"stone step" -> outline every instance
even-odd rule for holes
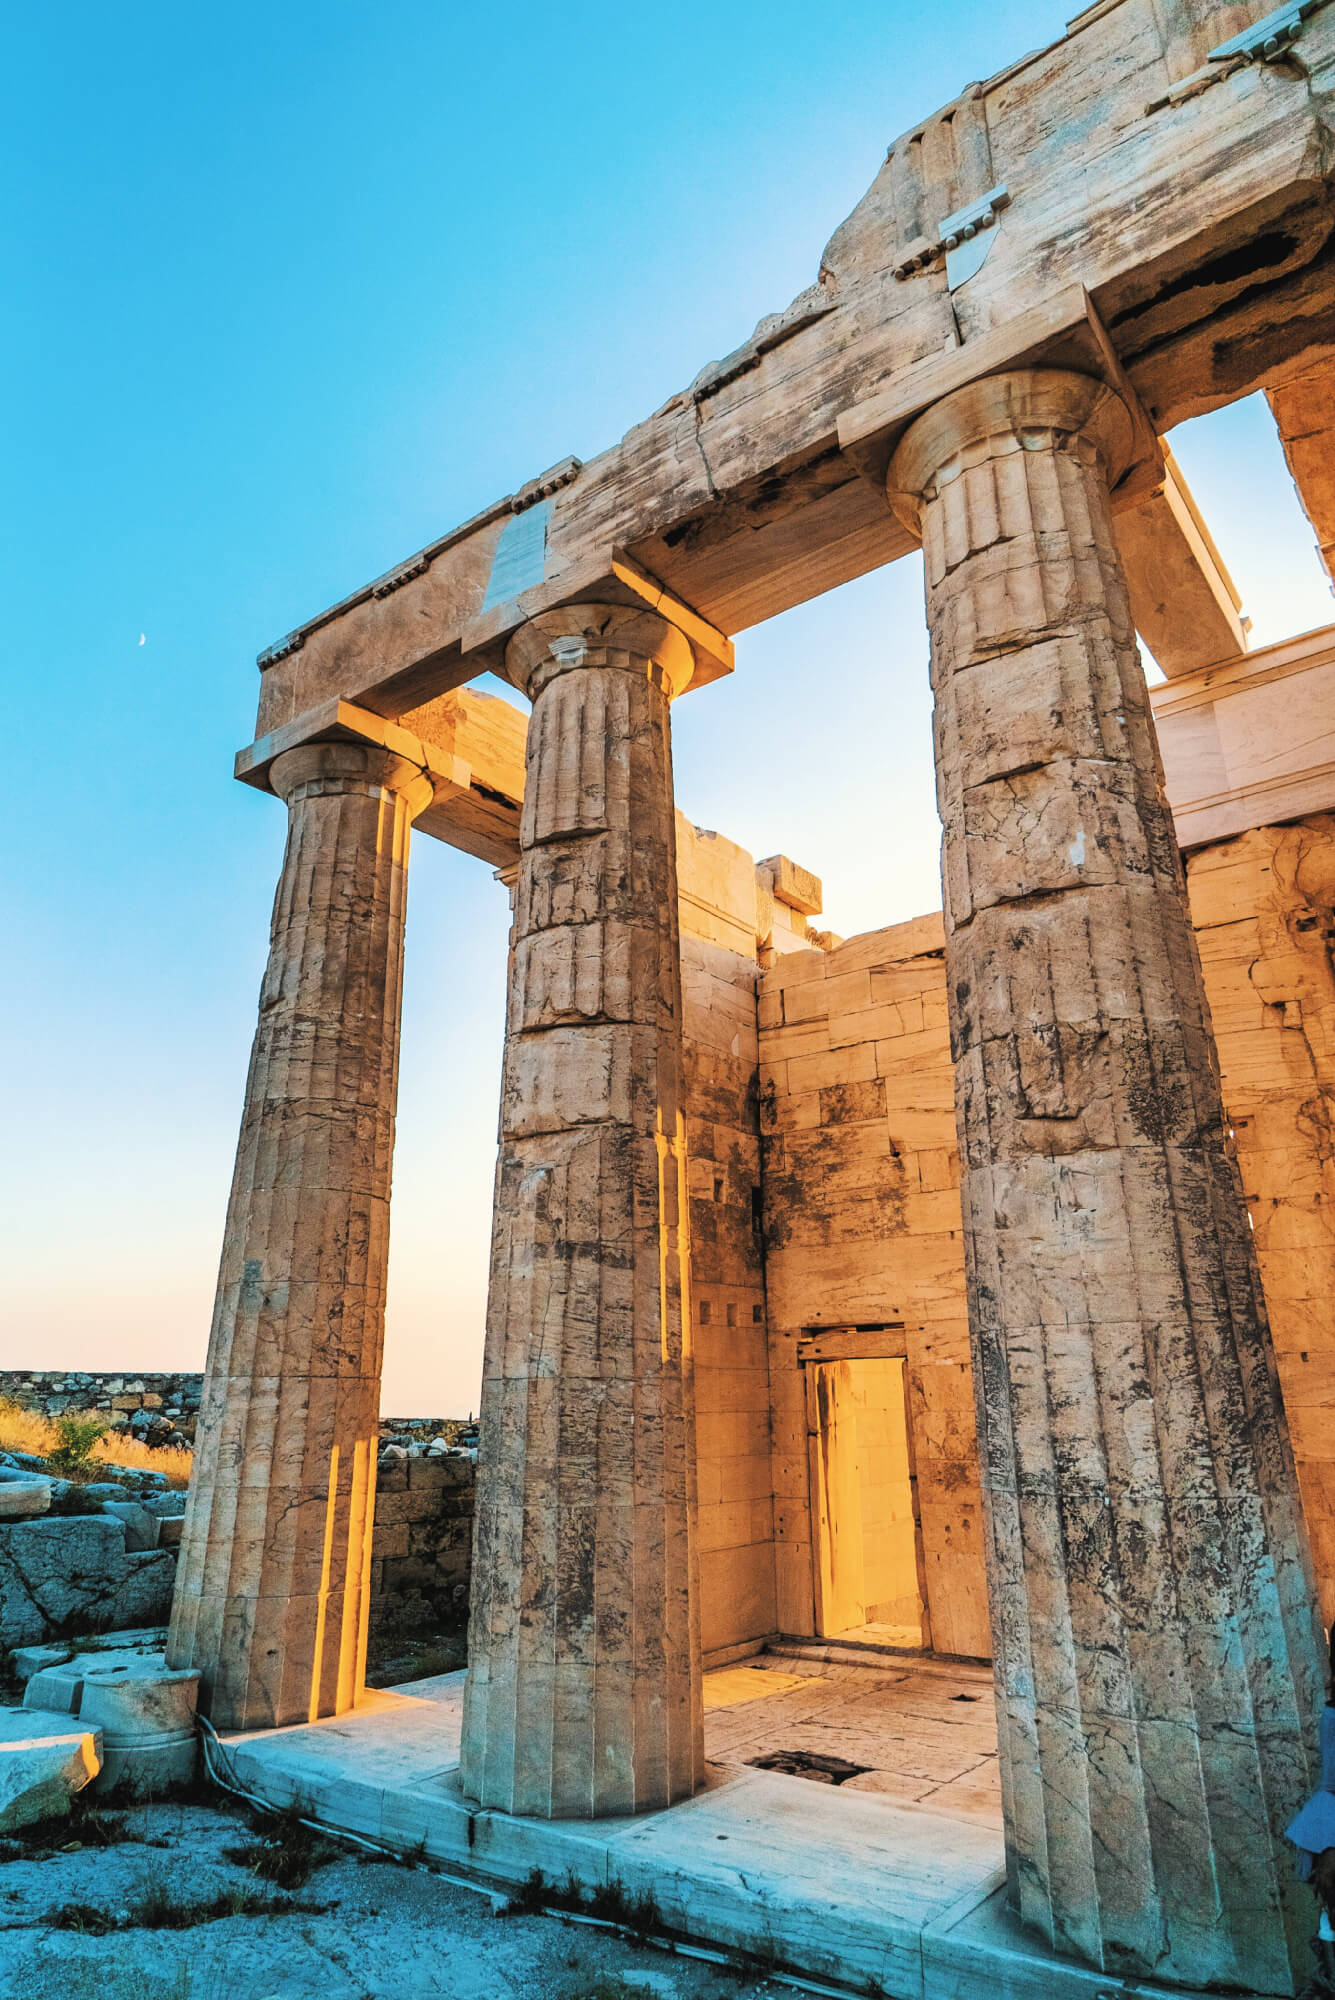
[[[167,1637],[166,1626],[145,1626],[14,1648],[9,1657],[10,1671],[21,1684],[26,1684],[34,1674],[46,1668],[76,1661],[102,1661],[121,1654],[149,1655],[162,1653]]]

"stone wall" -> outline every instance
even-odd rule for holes
[[[904,1322],[933,1646],[940,1651],[985,1654],[989,1649],[968,1338],[941,920],[936,915],[779,961],[762,975],[759,1002],[767,1282],[771,1335],[779,1629],[812,1631],[814,1590],[807,1423],[797,1341],[815,1328]],[[1248,1203],[1326,1622],[1335,1622],[1335,1157],[1335,814],[1321,814],[1204,847],[1187,858],[1189,896],[1221,1066],[1223,1090]]]
[[[1335,814],[1322,813],[1285,826],[1256,829],[1193,853],[1187,863],[1189,894],[1222,1071],[1223,1089],[1256,1243],[1282,1389],[1327,1625],[1335,1624],[1335,1148]]]
[[[471,1561],[472,1517],[476,1474],[474,1461],[464,1453],[442,1456],[382,1456],[378,1469],[371,1556],[370,1623],[372,1631],[417,1632],[454,1626],[466,1615]]]
[[[122,1373],[48,1370],[44,1371],[0,1371],[0,1399],[10,1399],[24,1408],[55,1418],[71,1410],[97,1410],[107,1413],[113,1423],[126,1423],[136,1409],[145,1408],[166,1415],[186,1436],[192,1435],[201,1400],[203,1377],[199,1372],[169,1373],[139,1372]]]
[[[820,1329],[850,1329],[849,1355],[880,1352],[881,1329],[902,1326],[910,1436],[914,1452],[930,1642],[938,1652],[981,1657],[991,1653],[978,1476],[941,919],[933,915],[821,949],[779,958],[762,975],[759,1002],[766,1270],[769,1303],[779,1627],[798,1634],[817,1630],[807,1387],[798,1345]]]

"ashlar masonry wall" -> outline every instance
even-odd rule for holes
[[[1327,1625],[1335,1624],[1335,982],[1331,955],[1335,932],[1335,814],[1321,813],[1287,825],[1259,828],[1187,857],[1189,894],[1220,1058],[1224,1092],[1257,1247],[1275,1351]]]
[[[762,1235],[757,1012],[758,954],[809,953],[810,930],[802,912],[772,894],[772,871],[733,843],[678,816],[677,823],[691,1239],[691,1325],[694,1340],[702,1645],[707,1663],[716,1663],[777,1630],[770,1385]]]
[[[419,1456],[382,1464],[378,1467],[370,1566],[371,1631],[422,1631],[458,1625],[466,1614],[471,1562],[472,1519],[476,1476],[474,1459],[463,1453],[435,1457]]]
[[[815,1631],[807,1404],[798,1342],[819,1329],[903,1324],[909,1418],[914,1451],[931,1646],[938,1652],[983,1657],[990,1653],[969,1347],[941,918],[935,914],[850,940],[831,949],[778,958],[761,976],[759,1003],[765,1237],[770,1329],[778,1626],[795,1634]]]
[[[806,1410],[797,1343],[818,1329],[903,1321],[932,1647],[982,1657],[989,1648],[941,924],[937,914],[773,963],[759,984],[761,1115],[774,1452],[777,1624],[782,1631],[815,1629]],[[1230,1118],[1257,1249],[1326,1621],[1335,1621],[1335,1037],[1335,814],[1320,814],[1204,847],[1187,858],[1188,887]]]

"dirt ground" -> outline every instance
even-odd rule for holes
[[[371,1857],[202,1799],[111,1809],[84,1806],[70,1822],[0,1841],[0,2000],[531,2000],[750,2000],[792,1990],[771,1977],[705,1964],[562,1917],[498,1912],[490,1898],[453,1885],[425,1869]]]

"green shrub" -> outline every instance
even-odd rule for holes
[[[94,1450],[109,1428],[107,1421],[92,1413],[81,1415],[66,1415],[57,1420],[58,1447],[49,1455],[48,1464],[64,1477],[78,1477],[90,1472]]]

